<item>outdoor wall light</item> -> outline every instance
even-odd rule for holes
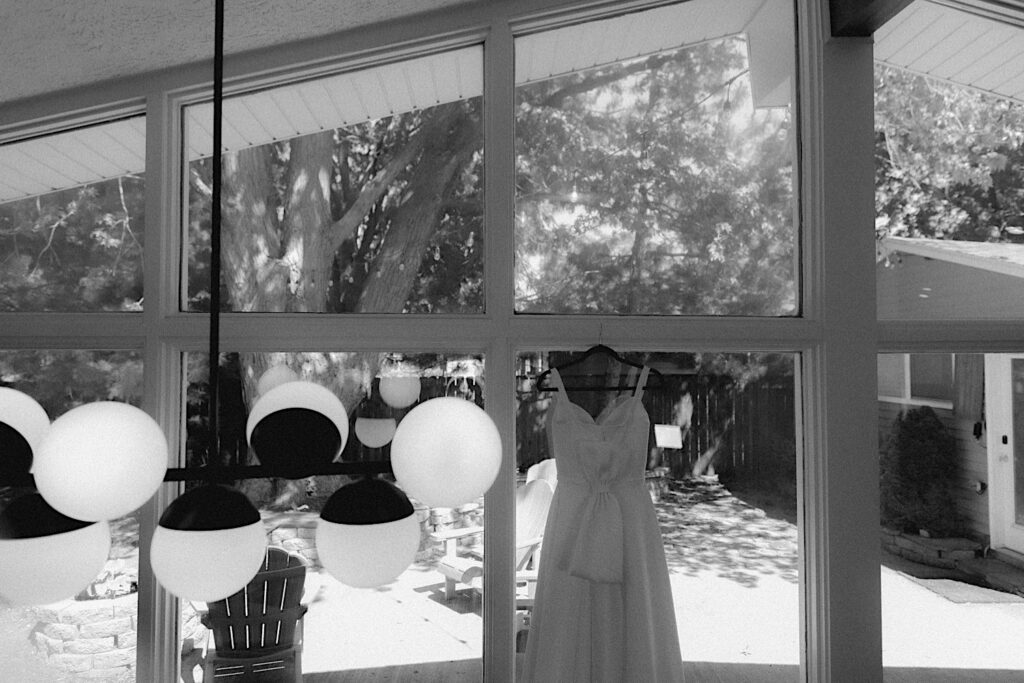
[[[420,526],[408,497],[398,488],[385,480],[374,478],[365,478],[340,488],[326,501],[315,534],[315,542],[320,559],[327,571],[340,582],[356,588],[369,588],[389,583],[399,576],[414,560],[420,542]]]
[[[72,519],[54,509],[36,492],[14,499],[0,515],[0,603],[11,605],[42,605],[72,597],[88,586],[102,569],[107,559],[111,544],[109,525],[105,520],[91,523]]]
[[[349,426],[346,411],[339,398],[328,389],[316,383],[305,381],[289,381],[274,387],[256,401],[248,417],[246,429],[247,439],[255,454],[272,475],[295,479],[315,475],[323,465],[331,463],[341,452],[348,438]]]
[[[266,544],[265,530],[259,513],[247,497],[238,490],[217,484],[207,484],[193,489],[178,497],[162,514],[150,547],[150,562],[157,580],[169,592],[183,599],[209,602],[226,598],[244,587],[258,571],[264,559]]]
[[[471,502],[485,493],[493,483],[500,469],[502,457],[501,439],[496,426],[486,412],[471,401],[455,397],[439,397],[425,401],[408,412],[398,425],[391,446],[391,462],[396,481],[413,497],[431,507],[455,507]]]
[[[76,407],[55,419],[39,445],[32,469],[37,489],[50,505],[60,512],[75,519],[88,521],[111,520],[132,512],[151,498],[163,480],[167,468],[168,444],[160,427],[145,411],[125,403],[104,401]]]
[[[419,377],[414,375],[398,375],[396,376],[382,376],[379,381],[379,393],[382,400],[391,407],[401,409],[410,406],[418,400],[421,392],[421,381]]]
[[[387,417],[370,417],[358,416],[354,424],[354,431],[360,443],[369,448],[381,448],[391,442],[397,427],[396,419]]]

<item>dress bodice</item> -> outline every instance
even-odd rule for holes
[[[585,409],[569,400],[557,370],[552,370],[552,375],[559,390],[554,402],[549,431],[560,477],[592,484],[611,484],[616,482],[642,480],[644,476],[650,425],[649,418],[642,404],[642,390],[648,372],[645,367],[634,394],[617,397],[604,408],[595,419]]]

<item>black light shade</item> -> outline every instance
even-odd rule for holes
[[[91,523],[70,518],[54,509],[37,492],[16,497],[0,514],[0,539],[18,539],[35,538],[65,533],[86,527]]]
[[[197,487],[181,495],[170,504],[160,517],[159,525],[166,528],[184,531],[212,531],[237,528],[260,522],[260,516],[258,511],[244,494],[233,488],[217,484],[210,484]]]
[[[321,519],[331,522],[352,525],[363,525],[388,523],[413,515],[414,509],[406,494],[386,480],[375,478],[365,478],[340,488],[328,499],[321,512]]]
[[[413,562],[421,540],[420,524],[408,497],[395,485],[380,479],[364,479],[343,487],[335,492],[324,506],[315,535],[316,545],[322,564],[334,578],[352,587],[367,588],[378,586],[393,581]]]
[[[27,439],[14,427],[0,420],[0,479],[8,480],[17,475],[23,475],[29,473],[33,457],[32,449]]]
[[[108,557],[111,542],[109,525],[104,521],[90,523],[70,518],[54,509],[37,493],[30,493],[13,500],[0,515],[0,604],[21,605],[41,605],[72,597],[85,588],[101,571]]]
[[[261,419],[254,427],[250,436],[250,444],[262,464],[275,476],[291,479],[298,479],[314,475],[322,465],[329,464],[338,456],[344,444],[342,436],[333,420],[320,411],[297,407],[278,410]]]

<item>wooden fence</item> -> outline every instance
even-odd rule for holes
[[[645,392],[644,403],[653,424],[685,425],[689,405],[693,405],[687,429],[684,425],[682,449],[655,449],[652,432],[649,466],[668,467],[672,477],[687,476],[702,455],[718,441],[718,449],[712,463],[713,472],[737,478],[794,475],[796,467],[796,404],[793,382],[753,382],[741,390],[735,389],[726,379],[685,376],[668,377],[664,388]],[[546,413],[552,397],[526,389],[526,382],[519,394],[519,412],[517,422],[517,461],[521,469],[550,456],[546,430]]]

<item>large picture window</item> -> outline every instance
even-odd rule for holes
[[[799,315],[794,180],[795,138],[791,114],[792,28],[779,3],[769,3],[756,12],[753,4],[733,3],[711,12],[705,3],[688,3],[520,37],[516,42],[516,311],[538,313],[784,316]],[[768,34],[780,25],[791,40],[771,41]],[[587,45],[581,52],[557,48],[567,44]]]
[[[13,122],[0,124],[0,347],[19,355],[18,366],[46,365],[44,349],[81,349],[33,377],[0,353],[0,383],[69,400],[85,389],[137,404],[155,417],[169,440],[172,467],[207,465],[205,345],[210,304],[212,159],[221,154],[223,252],[219,328],[225,418],[218,460],[252,464],[242,431],[261,371],[280,362],[333,390],[344,403],[352,430],[343,461],[374,460],[387,446],[369,446],[356,436],[356,421],[375,412],[382,366],[403,363],[417,372],[427,395],[458,395],[486,408],[501,436],[503,465],[488,495],[460,509],[417,509],[425,543],[413,566],[391,587],[352,590],[325,577],[308,546],[317,511],[339,478],[249,479],[242,486],[261,512],[270,542],[300,553],[309,567],[303,662],[306,677],[516,680],[531,635],[530,563],[516,568],[519,507],[532,467],[552,458],[543,432],[550,400],[531,385],[538,373],[597,344],[668,375],[669,385],[643,399],[652,422],[643,469],[669,565],[686,677],[821,680],[877,663],[877,513],[872,431],[863,414],[878,415],[872,365],[877,353],[903,352],[914,333],[893,327],[877,349],[870,203],[869,44],[828,38],[826,5],[808,0],[699,0],[629,3],[496,0],[484,3],[429,2],[398,22],[367,23],[252,48],[241,34],[228,39],[222,149],[213,149],[209,73],[196,52],[184,66],[12,105]],[[208,634],[199,627],[201,608],[163,590],[145,559],[156,521],[184,484],[166,484],[122,532],[137,578],[130,628],[106,637],[127,647],[125,679],[168,681],[199,671]],[[22,639],[36,615],[0,611],[15,676],[38,676],[55,653],[114,668],[116,659]],[[963,347],[982,338],[1005,346],[1010,330],[947,327]],[[573,400],[597,408],[616,394],[582,391]],[[906,366],[902,376],[921,384],[940,368]],[[78,174],[96,148],[111,165]],[[919,346],[928,351],[939,333],[929,328]]]
[[[475,313],[483,312],[482,63],[482,49],[471,47],[233,97],[225,101],[223,268],[232,275],[224,280],[227,310],[256,312]],[[185,149],[189,160],[188,183],[187,311],[208,309],[211,105],[190,106],[185,112]]]

